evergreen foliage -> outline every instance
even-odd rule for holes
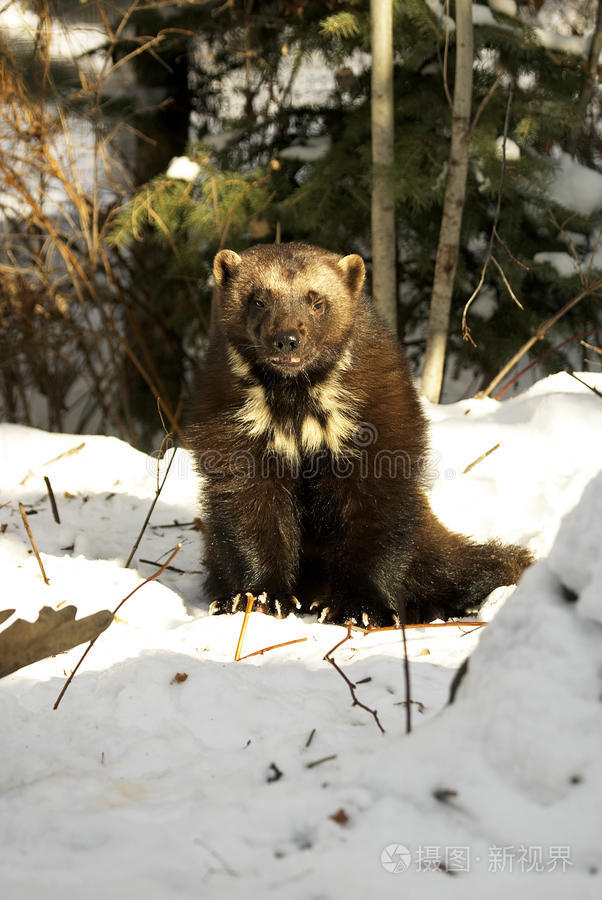
[[[338,250],[358,250],[369,256],[370,131],[368,58],[357,55],[369,50],[369,3],[340,3],[323,4],[265,3],[257,14],[246,15],[243,3],[229,6],[230,28],[206,38],[222,69],[244,43],[247,61],[242,112],[227,120],[215,114],[222,104],[206,107],[197,120],[199,138],[221,131],[232,138],[210,148],[214,179],[219,171],[245,173],[231,191],[247,192],[247,179],[263,172],[262,191],[248,194],[242,206],[248,218],[233,221],[228,240],[237,248],[260,240],[305,240]],[[567,250],[567,219],[587,269],[587,253],[601,225],[599,215],[585,217],[557,207],[545,191],[554,174],[554,155],[567,144],[575,127],[574,109],[583,79],[583,59],[544,48],[529,21],[493,13],[490,24],[475,25],[474,113],[483,105],[473,135],[468,190],[450,336],[455,366],[471,367],[483,384],[544,319],[564,303],[584,280],[578,277],[562,278],[534,260],[536,253]],[[448,157],[450,113],[444,90],[442,67],[446,55],[448,90],[453,90],[454,32],[425,0],[407,0],[395,3],[396,164],[388,176],[397,202],[399,243],[400,317],[406,340],[418,368],[423,344]],[[500,143],[510,88],[513,96],[508,137],[520,148],[520,158],[507,158],[495,255],[504,273],[491,263],[485,280],[487,303],[476,304],[468,319],[476,347],[462,340],[459,314],[478,281],[493,221],[500,181]],[[318,54],[327,78],[327,66],[335,70],[331,93],[322,90],[316,103],[296,102],[287,82],[308,52]],[[218,199],[214,219],[199,211],[200,228],[191,231],[204,236],[206,252],[198,261],[198,275],[202,279],[213,246],[222,245],[220,226],[233,199],[231,192]],[[541,349],[598,322],[598,297],[587,299],[547,339]],[[180,233],[182,217],[176,206],[161,220],[171,234]],[[590,138],[580,148],[581,159],[595,167],[598,153]],[[326,138],[324,155],[311,156],[314,138]],[[148,192],[167,190],[161,178],[143,191],[148,203]],[[509,295],[504,276],[523,305],[522,312]],[[569,356],[549,358],[551,369],[567,363]],[[127,216],[120,216],[121,241],[128,233]],[[266,234],[248,225],[260,215]],[[167,240],[155,222],[157,240]],[[199,85],[208,76],[198,73]]]
[[[24,73],[42,97],[48,83],[71,115],[87,117],[94,132],[108,139],[123,174],[121,196],[114,190],[98,214],[103,247],[115,266],[106,285],[127,335],[136,314],[135,356],[151,360],[174,410],[179,402],[181,382],[191,376],[187,361],[210,320],[212,256],[221,247],[243,248],[256,242],[302,240],[342,252],[361,252],[370,266],[370,77],[368,0],[303,0],[142,2],[131,8],[125,28],[118,28],[125,10],[103,0],[42,2],[38,6],[66,18],[108,23],[107,48],[129,81],[117,91],[110,80],[99,92],[97,104],[63,59],[45,67],[34,53]],[[582,164],[601,172],[596,100],[592,105],[588,127],[576,127],[575,110],[586,79],[586,55],[546,48],[540,40],[528,4],[520,4],[517,16],[480,13],[476,26],[471,160],[452,315],[448,376],[472,370],[474,382],[448,388],[447,400],[486,383],[528,337],[574,295],[595,281],[602,210],[589,213],[559,206],[551,186],[568,147]],[[401,335],[419,372],[424,342],[448,160],[451,114],[447,96],[454,84],[454,27],[446,27],[443,5],[423,0],[394,0],[396,160],[386,176],[396,200]],[[537,345],[537,353],[600,324],[599,294],[593,291]],[[462,338],[461,311],[478,284],[494,224],[496,264],[489,263],[483,289],[467,316],[474,345]],[[143,380],[139,392],[130,399],[128,416],[154,424],[157,405]],[[582,364],[578,342],[560,353],[549,355],[537,372]],[[511,94],[508,143],[499,219],[495,221],[502,165],[500,143]],[[170,158],[185,154],[197,168],[186,179],[167,174]],[[574,275],[560,276],[542,253],[564,253],[574,260]],[[108,273],[95,256],[84,265],[100,286]],[[125,380],[131,386],[141,377],[129,354]],[[85,252],[84,241],[72,241],[72,249]],[[510,296],[506,282],[523,305],[522,311]]]

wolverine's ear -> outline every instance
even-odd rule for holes
[[[362,258],[356,254],[352,254],[344,257],[338,261],[338,265],[342,270],[349,287],[354,294],[359,293],[363,285],[365,277],[365,266]]]
[[[235,271],[241,262],[241,257],[235,252],[229,249],[225,249],[218,252],[214,258],[213,267],[213,273],[217,285],[222,286]]]

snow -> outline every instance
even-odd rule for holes
[[[106,45],[107,37],[103,29],[89,25],[64,24],[51,17],[49,24],[50,54],[54,59],[80,59],[80,64],[88,59],[88,67],[94,68],[93,53]],[[36,14],[30,11],[21,2],[13,2],[4,6],[0,11],[0,26],[12,47],[20,45],[30,47],[39,39],[40,20]]]
[[[543,251],[535,254],[532,261],[536,264],[548,264],[554,268],[557,273],[562,277],[571,277],[581,272],[589,272],[602,269],[602,247],[597,245],[591,253],[583,254],[579,260],[579,265],[574,255],[561,251]]]
[[[345,629],[291,616],[283,622],[255,613],[250,618],[243,654],[299,637],[307,640],[235,663],[233,656],[243,616],[208,617],[200,586],[200,538],[194,528],[196,484],[187,454],[179,449],[131,570],[123,566],[156,489],[157,462],[112,437],[51,434],[16,425],[0,424],[0,558],[4,607],[32,620],[42,605],[76,604],[79,616],[115,605],[156,568],[141,560],[163,561],[179,540],[184,544],[172,564],[189,574],[168,571],[130,598],[86,659],[56,712],[51,707],[83,647],[20,670],[0,681],[2,896],[14,900],[126,897],[171,898],[276,897],[280,898],[441,897],[595,898],[601,893],[602,772],[600,698],[602,663],[602,403],[599,396],[562,373],[505,402],[473,400],[427,409],[433,422],[433,506],[449,525],[472,533],[528,543],[541,558],[514,591],[498,589],[483,612],[492,623],[481,629],[429,628],[408,630],[414,732],[405,735],[400,637],[393,632],[354,635],[334,656],[355,683],[361,701],[376,709],[387,734],[381,735],[370,713],[352,705],[348,687],[323,657],[345,634]],[[25,503],[51,584],[45,586],[19,520],[18,501]],[[49,475],[63,523],[54,524],[42,477]],[[472,653],[452,706],[446,704],[453,674]],[[499,442],[499,448],[465,474],[466,466]],[[601,391],[602,377],[586,373],[581,378]],[[454,870],[452,878],[438,867],[439,860]],[[283,776],[270,782],[273,763]]]
[[[307,138],[305,142],[301,144],[294,144],[279,151],[280,158],[305,161],[310,162],[323,158],[329,152],[332,142],[330,136],[326,135]]]
[[[534,264],[548,264],[553,267],[557,274],[563,277],[572,277],[578,271],[575,259],[569,253],[562,251],[542,251],[534,255],[533,260]]]
[[[496,139],[496,156],[501,159],[505,153],[506,161],[515,161],[520,159],[521,155],[520,148],[516,142],[510,138],[506,137],[505,142],[503,134]],[[505,143],[505,151],[504,148],[504,141]]]
[[[447,16],[445,12],[445,4],[437,0],[426,0],[427,5],[440,21],[442,27],[448,29],[450,33],[456,30],[455,20],[451,16]]]
[[[586,56],[589,50],[590,38],[589,36],[561,34],[547,29],[536,27],[534,31],[539,41],[545,48],[579,56]]]
[[[568,154],[560,151],[557,155],[557,164],[555,176],[548,187],[548,192],[551,200],[570,210],[585,216],[590,216],[598,212],[602,205],[602,173],[586,167]]]
[[[201,170],[199,165],[193,160],[186,156],[180,156],[178,157],[173,157],[170,162],[166,172],[166,177],[191,182],[197,178]]]
[[[496,25],[496,21],[490,8],[482,4],[473,4],[472,9],[473,25],[477,26],[482,25]]]
[[[515,0],[488,0],[490,8],[496,12],[511,17],[516,17],[518,13],[518,9]]]
[[[549,556],[549,564],[551,569],[566,588],[575,594],[577,614],[586,620],[590,619],[602,624],[602,594],[599,589],[602,582],[602,558],[599,551],[602,546],[602,476],[598,475],[587,487],[581,502],[566,516],[561,525],[558,538]]]

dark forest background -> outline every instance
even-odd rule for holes
[[[191,2],[35,0],[13,5],[27,16],[28,29],[11,27],[5,7],[0,26],[0,417],[55,430],[112,432],[149,451],[160,428],[158,397],[167,426],[178,432],[193,379],[194,363],[210,324],[212,255],[223,246],[239,249],[257,242],[302,240],[342,252],[359,252],[371,264],[370,199],[373,175],[370,152],[370,4],[365,0],[298,0]],[[534,362],[532,377],[567,367],[599,371],[602,208],[594,201],[602,179],[598,75],[601,31],[599,2],[491,0],[474,14],[473,121],[467,191],[451,318],[444,398],[450,401],[483,388],[529,339],[537,338],[517,368]],[[385,174],[396,203],[399,335],[419,375],[423,353],[449,153],[454,65],[454,5],[416,0],[395,0],[394,11],[395,164]],[[460,317],[488,259],[482,290],[468,313],[469,340]],[[541,325],[570,307],[545,334]]]

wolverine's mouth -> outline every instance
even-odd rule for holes
[[[279,356],[270,358],[270,363],[281,366],[290,367],[296,367],[301,365],[301,357],[285,357]]]

